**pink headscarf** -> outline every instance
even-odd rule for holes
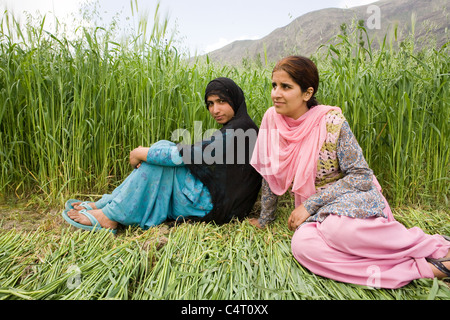
[[[292,190],[295,195],[295,207],[299,205],[315,192],[315,179],[320,148],[325,141],[327,133],[325,119],[325,114],[331,110],[342,111],[337,107],[319,105],[310,109],[297,120],[278,114],[274,107],[269,108],[263,117],[258,136],[251,160],[251,164],[263,177],[267,181],[272,192],[278,195],[284,194],[292,184]]]

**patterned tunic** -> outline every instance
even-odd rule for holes
[[[343,115],[335,111],[329,111],[326,116],[327,137],[319,153],[315,183],[316,193],[302,203],[311,215],[305,222],[321,222],[330,214],[342,215],[357,218],[386,217],[383,211],[385,206],[382,197],[373,182],[373,173],[365,160],[361,149],[348,124]],[[265,226],[275,219],[278,196],[271,191],[267,182],[263,178],[261,201],[261,214],[258,220],[261,226]]]

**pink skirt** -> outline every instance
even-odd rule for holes
[[[339,281],[378,288],[399,288],[416,279],[434,277],[432,270],[425,258],[441,258],[445,256],[450,248],[450,242],[445,240],[442,236],[425,234],[420,228],[416,227],[408,229],[393,218],[389,205],[385,200],[387,218],[378,218],[360,219],[330,214],[322,223],[314,222],[306,223],[297,229],[292,238],[291,246],[293,254],[297,261],[312,272],[318,275]]]

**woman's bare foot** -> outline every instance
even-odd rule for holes
[[[83,202],[81,200],[80,202],[76,202],[72,204],[73,208],[78,211],[85,209],[87,208],[84,207],[79,205]],[[91,208],[95,210],[96,209],[98,208],[96,207],[94,202],[88,202],[88,204]]]
[[[94,216],[103,228],[112,229],[116,229],[118,225],[118,223],[109,219],[102,211],[101,209],[98,209],[94,210],[89,210],[89,213]],[[79,210],[72,209],[68,212],[68,216],[73,220],[81,224],[89,226],[92,225],[88,217],[78,211]]]

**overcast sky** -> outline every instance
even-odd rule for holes
[[[330,7],[341,8],[346,8],[373,3],[375,0],[318,0],[312,1],[290,0],[228,0],[224,1],[208,0],[160,0],[160,7],[161,18],[168,16],[171,30],[175,29],[178,33],[176,38],[180,40],[184,46],[192,52],[205,53],[222,47],[236,40],[253,39],[258,39],[267,35],[275,29],[287,25],[296,18],[308,12]],[[73,20],[69,19],[70,14],[78,14],[82,4],[88,2],[84,0],[0,0],[0,9],[14,12],[16,17],[26,11],[33,14],[38,11],[42,14],[47,14],[47,17],[55,15],[61,21],[68,23]],[[103,23],[110,23],[111,17],[119,13],[119,21],[124,24],[129,24],[132,18],[130,0],[98,0],[99,13],[104,18]],[[157,0],[138,0],[139,13],[148,12],[149,24],[153,25],[153,16],[156,6]]]

